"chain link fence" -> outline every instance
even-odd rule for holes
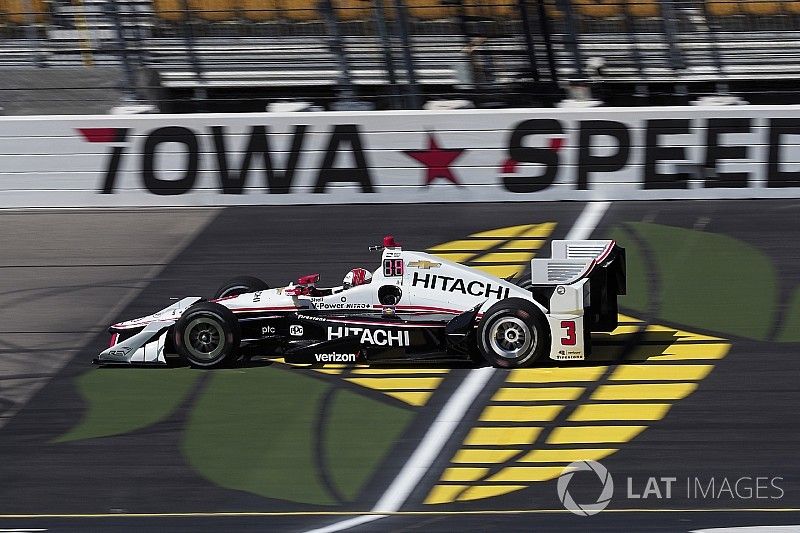
[[[301,99],[328,109],[373,108],[417,108],[434,99],[462,100],[478,106],[550,105],[569,95],[581,97],[590,93],[616,103],[653,103],[659,94],[679,96],[728,93],[733,86],[739,93],[796,95],[793,80],[800,78],[800,0],[150,0],[0,0],[0,104],[8,112],[78,112],[119,102],[150,104],[163,111],[206,110],[258,110],[285,99]]]

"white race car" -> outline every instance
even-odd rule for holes
[[[284,358],[286,362],[310,364],[469,359],[504,368],[529,367],[547,358],[558,361],[584,360],[591,351],[590,332],[613,330],[617,325],[617,296],[626,293],[624,249],[609,240],[553,241],[551,259],[532,259],[529,277],[517,283],[427,253],[404,250],[388,235],[383,245],[370,247],[383,253],[380,267],[372,273],[355,268],[342,286],[318,288],[319,275],[303,276],[290,285],[272,289],[259,279],[242,275],[221,286],[211,301],[196,297],[185,298],[155,314],[112,325],[110,346],[95,359],[97,364],[164,365],[174,355],[194,366],[207,368],[227,365],[254,355]]]

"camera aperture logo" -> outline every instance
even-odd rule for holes
[[[557,490],[558,496],[565,509],[578,516],[592,516],[604,510],[610,503],[614,490],[613,478],[605,467],[599,462],[588,460],[574,462],[568,465],[557,481]],[[570,483],[573,477],[578,472],[594,472],[602,484],[602,489],[595,503],[579,503],[574,500],[568,489]]]

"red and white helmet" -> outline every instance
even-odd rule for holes
[[[372,276],[370,272],[362,268],[355,268],[348,272],[343,281],[343,285],[344,289],[348,289],[352,287],[370,283],[372,280]]]

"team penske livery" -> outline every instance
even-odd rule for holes
[[[100,365],[165,365],[176,357],[195,367],[209,368],[229,365],[257,355],[284,359],[288,363],[319,364],[446,360],[472,360],[506,368],[527,367],[548,359],[557,361],[584,360],[591,352],[590,332],[613,330],[617,325],[617,296],[626,293],[624,249],[609,240],[553,240],[551,259],[532,259],[530,272],[521,279],[501,279],[487,273],[422,252],[405,250],[389,235],[381,245],[370,248],[382,252],[381,263],[374,272],[359,267],[348,272],[341,286],[318,287],[319,274],[304,276],[284,287],[271,288],[259,278],[240,276],[221,286],[212,300],[189,296],[151,315],[110,326],[111,345],[94,360]]]

